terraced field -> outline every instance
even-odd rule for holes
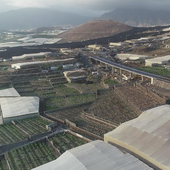
[[[7,164],[4,157],[2,155],[0,158],[0,170],[7,170],[8,169]]]
[[[32,118],[20,120],[15,121],[16,125],[18,126],[29,134],[32,135],[34,135],[44,133],[48,131],[46,128],[46,125],[50,124],[51,122],[40,117],[34,117],[36,118]]]
[[[9,162],[10,166],[12,170],[29,170],[41,165],[42,165],[56,159],[59,155],[53,150],[51,146],[46,143],[46,141],[41,141],[43,142],[38,142],[30,144],[26,146],[22,147],[18,149],[15,149],[7,153],[7,158]]]
[[[144,111],[149,109],[160,105],[160,103],[155,99],[146,93],[145,93],[139,89],[135,87],[130,87],[132,86],[127,87],[121,86],[123,87],[117,87],[117,89],[124,97],[125,99],[129,98],[127,99],[134,104],[138,109],[139,107],[139,110]]]
[[[73,95],[65,97],[55,97],[49,98],[45,100],[45,110],[50,110],[59,108],[67,106],[75,105],[88,102],[93,101],[95,101],[96,97],[96,95],[91,93],[92,94],[87,94]]]
[[[27,139],[27,136],[19,130],[12,124],[11,123],[9,124],[0,125],[0,146],[13,143],[21,141]]]
[[[56,118],[65,121],[63,120],[67,119],[73,122],[77,120],[81,115],[81,113],[90,105],[85,105],[81,106],[70,108],[57,111],[54,111],[47,114],[49,115]]]
[[[99,96],[97,100],[86,110],[86,112],[93,116],[95,116],[111,122],[118,124],[122,123],[135,118],[137,117],[137,114],[132,110],[130,106],[123,101],[113,90],[106,90],[108,91],[103,91]]]
[[[54,146],[59,150],[61,154],[65,152],[65,151],[76,147],[84,144],[88,142],[85,142],[84,140],[74,136],[68,133],[61,133],[59,134],[58,134],[49,139],[49,140],[53,142]]]
[[[82,93],[93,92],[95,92],[99,89],[103,89],[103,86],[99,83],[86,84],[84,83],[70,83],[72,84],[68,84],[68,86],[74,88],[78,91]]]

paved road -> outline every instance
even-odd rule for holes
[[[121,69],[132,73],[140,75],[145,77],[159,79],[165,80],[170,82],[170,79],[167,78],[159,75],[157,75],[150,73],[139,70],[129,67],[119,64],[104,58],[93,56],[89,56],[89,58],[91,58],[95,60],[99,61],[113,67]]]

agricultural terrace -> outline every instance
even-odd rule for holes
[[[69,87],[64,84],[57,84],[59,85],[55,85],[55,90],[57,95],[62,96],[67,95],[80,94],[79,91],[76,90],[76,89]]]
[[[111,122],[118,124],[128,121],[137,117],[137,114],[132,110],[130,106],[123,101],[113,90],[106,90],[104,91],[100,91],[100,96],[99,94],[98,99],[85,111],[88,113],[92,116],[95,116]]]
[[[95,92],[99,89],[103,89],[103,86],[99,83],[98,82],[96,83],[89,84],[85,83],[71,83],[66,85],[73,88],[74,88],[81,93]]]
[[[0,146],[13,143],[25,140],[26,138],[27,140],[27,136],[19,130],[12,124],[10,123],[11,124],[6,124],[0,125]]]
[[[77,120],[77,118],[78,120],[84,110],[88,108],[87,107],[90,105],[82,105],[84,106],[79,106],[71,108],[68,108],[57,111],[53,111],[47,114],[49,115],[56,118],[65,121],[63,120],[67,119],[73,122]]]
[[[53,149],[51,146],[46,143],[46,141],[42,141],[40,142],[36,142],[20,148],[19,149],[15,149],[11,151],[6,154],[11,168],[13,170],[29,170],[44,164],[54,160],[59,156]]]
[[[25,131],[30,135],[34,135],[44,133],[48,131],[46,128],[46,124],[47,125],[51,123],[51,121],[49,121],[40,117],[34,117],[36,118],[31,118],[19,120],[15,121],[15,124]]]
[[[84,103],[92,101],[95,101],[96,97],[96,95],[91,93],[92,94],[85,94],[77,95],[73,95],[65,97],[56,97],[45,99],[45,110],[50,110],[59,108],[73,105]]]
[[[162,66],[154,67],[144,66],[146,67],[142,67],[138,68],[137,69],[147,72],[159,75],[163,76],[170,77],[170,70],[169,70]]]
[[[0,170],[7,170],[8,169],[7,164],[4,157],[2,155],[0,158]]]
[[[71,149],[84,144],[87,143],[87,142],[80,138],[76,137],[69,133],[65,132],[66,133],[60,133],[48,139],[53,142],[54,146],[59,150],[61,154],[63,153],[67,150]]]
[[[91,104],[87,104],[89,105],[78,106],[80,107],[69,108],[57,111],[54,111],[48,114],[49,115],[58,119],[65,121],[66,119],[76,124],[76,126],[87,131],[97,135],[103,137],[104,134],[108,132],[113,130],[113,127],[110,126],[100,122],[95,121],[84,116],[82,115],[83,111],[87,109]],[[80,133],[82,132],[77,132]]]
[[[160,105],[160,104],[156,99],[152,97],[148,94],[143,92],[143,91],[138,88],[130,86],[126,87],[128,86],[123,86],[121,87],[117,87],[117,89],[120,93],[124,95],[125,99],[128,98],[128,100],[132,102],[138,109],[139,107],[139,110],[144,111],[149,109]]]
[[[73,122],[76,124],[77,128],[78,127],[92,133],[101,137],[103,137],[103,135],[113,130],[114,128],[110,126],[100,122],[98,122],[94,120],[89,119],[83,116],[80,117],[80,118]]]

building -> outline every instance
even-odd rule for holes
[[[99,50],[103,47],[100,45],[95,44],[93,45],[88,45],[87,48],[93,50]]]
[[[63,69],[66,70],[73,69],[74,68],[74,64],[65,64],[64,66],[63,64]]]
[[[137,118],[122,124],[114,130],[104,135],[104,141],[124,148],[144,160],[146,160],[157,167],[164,170],[170,170],[170,115],[170,105],[165,105],[150,109],[144,112]]]
[[[34,117],[39,115],[39,97],[3,97],[5,98],[0,98],[0,124],[11,122],[11,121],[21,119],[27,118]]]
[[[145,59],[149,57],[149,56],[142,55],[130,54],[118,54],[114,57],[120,59],[121,60],[125,60],[129,59],[130,60],[134,60]]]
[[[44,64],[58,63],[62,63],[74,61],[76,59],[74,58],[67,58],[69,59],[65,59],[53,60],[42,61],[30,62],[26,62],[13,64],[12,63],[11,68],[15,69],[28,68],[34,66],[38,66]]]
[[[47,56],[51,54],[51,52],[43,52],[39,53],[35,53],[29,54],[24,54],[20,56],[14,56],[13,55],[12,60],[22,60],[31,59],[42,58]]]
[[[33,169],[34,170],[154,170],[138,159],[131,155],[127,153],[124,153],[115,147],[102,141],[97,140],[99,141],[94,141],[78,147],[67,151],[63,154],[57,159],[51,162],[38,167]]]
[[[62,48],[61,47],[60,52],[65,54],[72,53],[74,52],[70,49],[68,48]]]
[[[165,65],[170,62],[170,55],[169,55],[162,57],[158,57],[150,59],[146,59],[145,62],[145,66],[150,66],[161,65]]]

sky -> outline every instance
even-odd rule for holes
[[[109,11],[111,11],[117,8],[142,8],[157,9],[170,10],[170,0],[0,0],[0,12],[4,12],[21,8],[33,7],[44,8],[51,8],[57,10],[71,12],[78,13],[82,15],[90,15],[97,16]]]

